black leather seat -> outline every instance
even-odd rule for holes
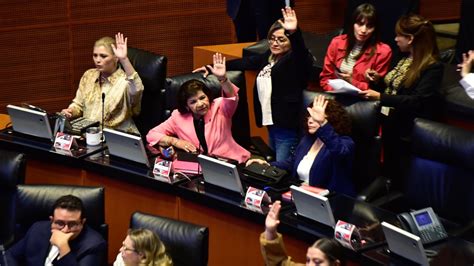
[[[380,175],[381,167],[381,163],[380,159],[381,153],[381,137],[379,133],[380,122],[379,119],[380,106],[378,101],[369,101],[361,100],[357,97],[340,95],[335,96],[327,93],[321,93],[328,97],[332,98],[339,102],[344,106],[352,120],[352,138],[356,144],[353,165],[352,178],[357,192],[359,192],[364,188],[371,183]],[[318,93],[309,91],[304,91],[304,109],[311,102]]]
[[[71,194],[80,198],[83,202],[85,210],[86,223],[101,234],[106,241],[108,240],[108,226],[105,222],[104,191],[103,187],[67,186],[63,185],[18,185],[16,201],[15,230],[15,242],[23,237],[34,222],[44,220],[48,220],[52,212],[52,207],[55,201],[61,196]],[[106,262],[107,254],[104,254],[104,263]]]
[[[128,57],[143,82],[144,88],[141,105],[141,112],[134,120],[138,129],[142,136],[146,135],[150,129],[163,121],[164,105],[164,88],[167,66],[167,57],[136,48],[128,47]]]
[[[239,103],[232,120],[232,130],[233,136],[237,143],[246,148],[248,148],[250,143],[250,128],[247,97],[244,72],[238,71],[228,71],[227,74],[228,79],[239,88]],[[194,78],[201,81],[212,91],[214,97],[218,97],[221,96],[221,87],[216,77],[211,75],[204,79],[202,73],[190,73],[166,78],[166,84],[165,117],[170,117],[171,113],[177,106],[177,100],[176,96],[179,89],[183,83]]]
[[[24,183],[26,164],[26,159],[24,154],[4,150],[0,150],[0,224],[0,245],[8,246],[13,241],[15,224],[13,219],[7,219],[10,217],[14,217],[15,213],[15,200],[17,189],[17,183]]]
[[[130,228],[145,228],[153,231],[158,235],[165,245],[167,252],[171,257],[175,266],[205,266],[208,262],[208,253],[209,231],[207,227],[197,225],[185,222],[163,217],[151,215],[139,212],[135,212],[131,217]]]

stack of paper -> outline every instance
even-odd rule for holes
[[[342,79],[330,79],[329,78],[328,83],[333,89],[333,91],[328,91],[331,93],[339,93],[354,94],[358,94],[361,90],[344,80]]]

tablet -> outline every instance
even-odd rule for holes
[[[336,223],[333,214],[328,198],[316,193],[309,191],[297,186],[292,185],[290,188],[292,197],[297,210],[297,214],[310,219],[334,228]]]

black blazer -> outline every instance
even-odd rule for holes
[[[272,115],[274,125],[285,128],[296,129],[300,127],[300,121],[299,117],[302,103],[302,92],[307,86],[308,80],[312,65],[312,58],[306,47],[300,29],[292,34],[286,34],[291,42],[292,48],[289,52],[279,59],[273,67],[271,71],[272,89],[271,101]],[[271,53],[268,49],[267,53],[246,57],[240,59],[227,62],[227,70],[255,70],[259,71],[267,65]],[[254,91],[254,112],[257,126],[262,127],[262,115],[260,102],[258,98],[257,86],[255,80]]]
[[[413,121],[415,117],[419,117],[429,119],[434,119],[439,115],[441,104],[441,98],[439,93],[443,75],[444,65],[440,62],[436,62],[421,72],[419,80],[410,87],[409,88],[403,87],[398,90],[397,95],[388,95],[381,92],[380,101],[381,105],[395,108],[388,117],[384,119],[384,124],[397,131],[399,136],[410,136],[413,125]]]

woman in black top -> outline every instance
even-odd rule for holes
[[[380,75],[375,72],[370,75],[372,81],[378,84],[380,91],[368,90],[360,93],[363,98],[380,101],[382,108],[383,126],[384,162],[386,173],[395,181],[400,178],[401,172],[404,168],[401,164],[407,157],[408,146],[414,118],[419,117],[431,119],[436,117],[439,106],[439,91],[443,74],[443,66],[439,59],[439,55],[434,28],[431,22],[418,15],[412,14],[400,18],[396,25],[396,36],[395,40],[401,51],[405,54],[391,71],[381,80]]]
[[[299,115],[302,104],[302,91],[306,88],[311,66],[312,59],[304,43],[301,32],[298,28],[295,11],[288,7],[282,10],[283,19],[274,23],[268,32],[269,49],[266,53],[227,62],[227,70],[259,70],[254,89],[254,110],[257,126],[268,126],[270,145],[276,153],[276,161],[287,159],[298,143]]]

